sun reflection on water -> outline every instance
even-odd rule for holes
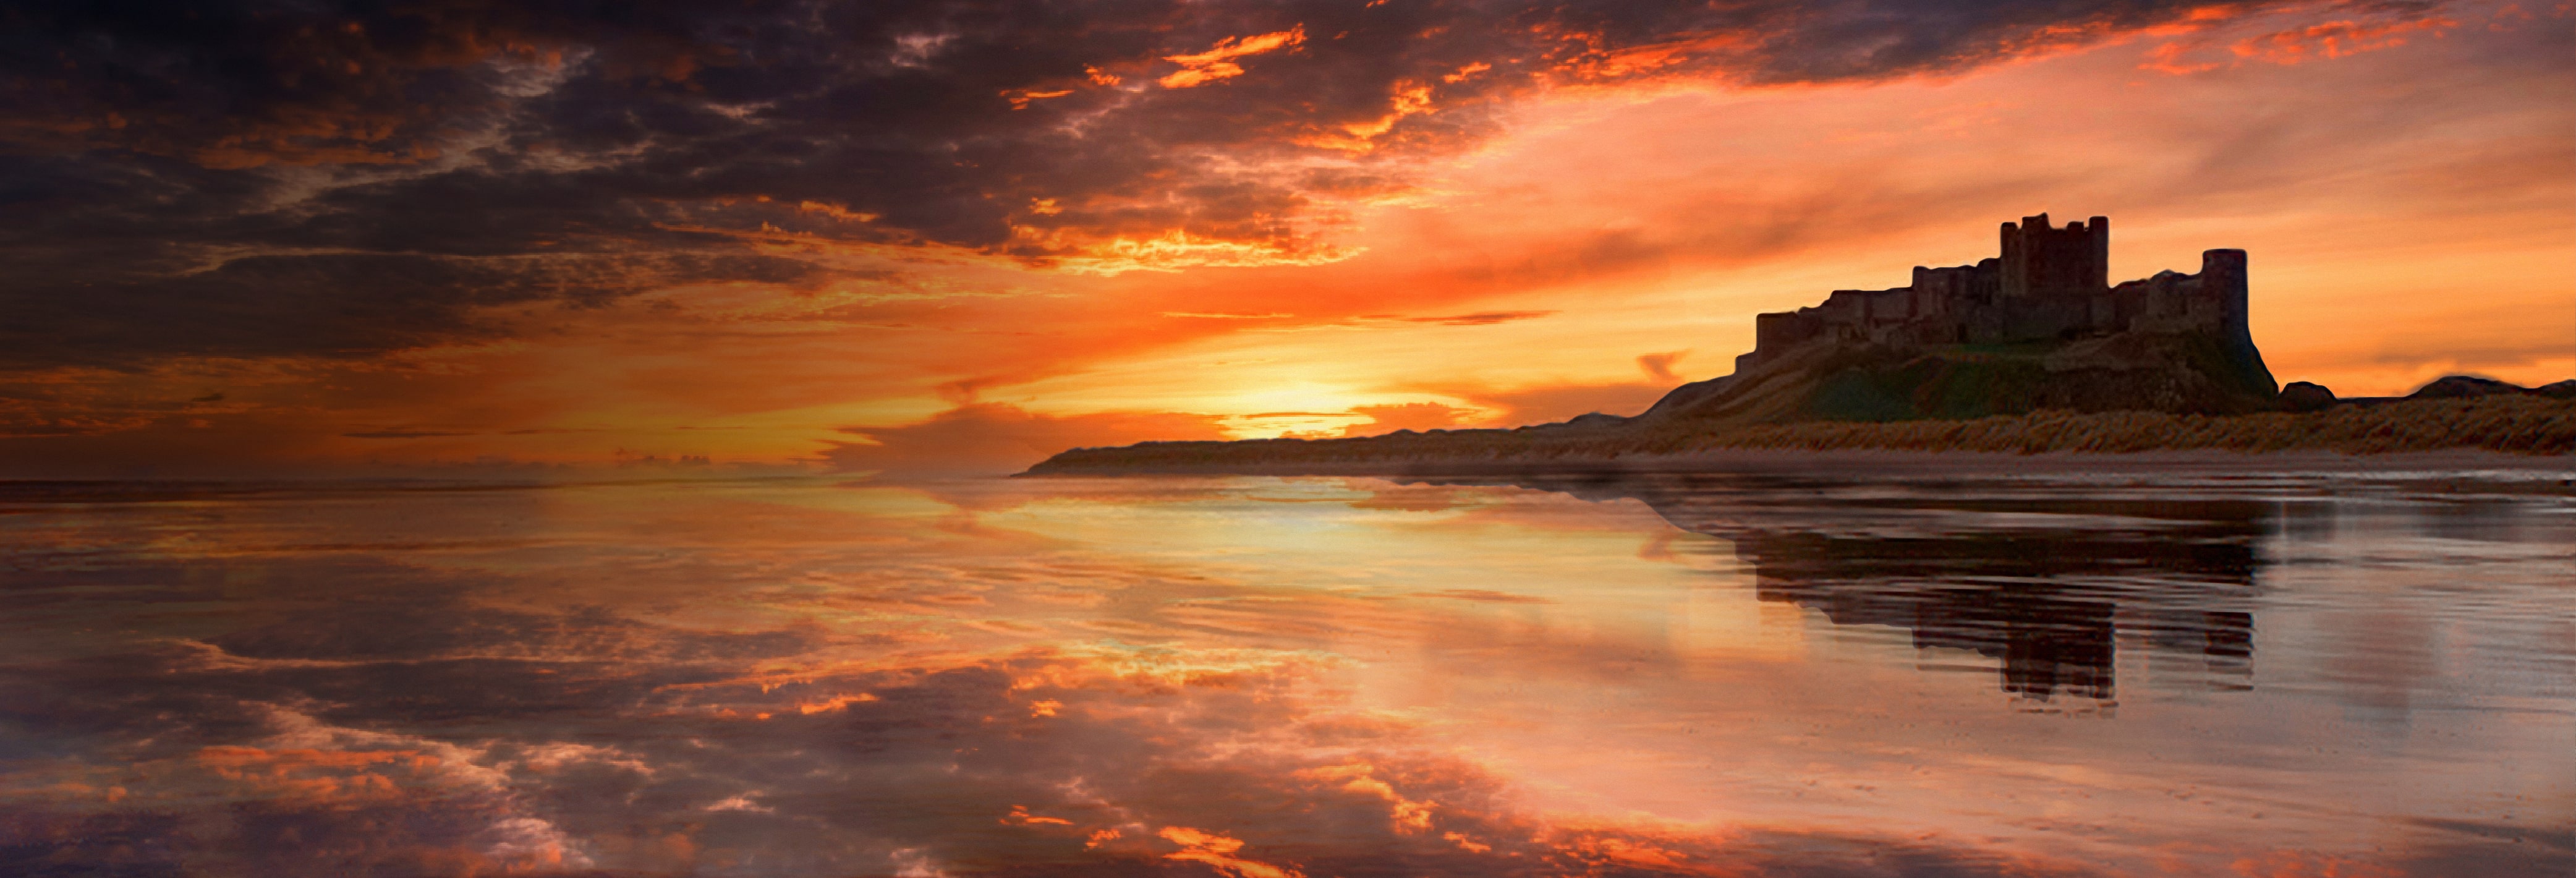
[[[646,874],[1515,874],[2472,874],[2565,867],[2576,817],[2576,598],[2564,586],[2576,545],[2576,504],[2545,482],[2411,484],[2328,478],[1948,481],[1664,476],[1480,484],[1339,479],[993,480],[904,487],[810,481],[574,485],[18,486],[0,490],[0,596],[0,862],[42,874],[461,874],[605,871]]]

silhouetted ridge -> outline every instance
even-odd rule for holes
[[[2057,228],[2042,214],[2001,226],[2000,255],[1966,266],[1914,269],[1910,286],[1881,290],[1837,290],[1816,306],[1756,316],[1756,349],[1737,358],[1736,374],[1676,388],[1642,418],[1760,422],[1961,419],[2048,409],[2230,414],[2275,409],[2278,389],[2249,333],[2248,255],[2236,249],[2205,250],[2197,275],[2167,271],[2114,286],[2108,283],[2109,221],[2103,216]]]
[[[2342,399],[2313,382],[2279,388],[2249,333],[2249,256],[2236,248],[2204,250],[2199,272],[2108,283],[2109,221],[2104,216],[2058,228],[2043,213],[2000,226],[2000,254],[1969,266],[1914,269],[1910,286],[1833,292],[1817,305],[1756,317],[1756,349],[1737,358],[1735,374],[1679,386],[1635,418],[1595,413],[1557,423],[1502,430],[1437,430],[1352,439],[1161,443],[1063,452],[1030,469],[1031,474],[1126,470],[1388,472],[1461,465],[1544,465],[1746,448],[2020,452],[2132,452],[2179,449],[2377,453],[2463,448],[2550,455],[2576,452],[2576,380],[2530,389],[2480,376],[2445,376],[2405,398]]]

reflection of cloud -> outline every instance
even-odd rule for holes
[[[696,491],[162,484],[4,486],[13,504],[77,504],[59,541],[7,546],[1,668],[0,871],[82,875],[924,874],[961,878],[1164,874],[1506,876],[2099,875],[2042,853],[2073,837],[2099,870],[2224,872],[2232,859],[2309,875],[2389,863],[2431,874],[2556,874],[2565,836],[2500,820],[2414,821],[2460,851],[2411,849],[2404,815],[2429,799],[2363,796],[2365,811],[2282,807],[2401,776],[2411,761],[2361,759],[2359,772],[2288,792],[2260,777],[2231,790],[2239,760],[2135,757],[2142,729],[2276,753],[2375,728],[2411,738],[2485,735],[2500,724],[2424,711],[2389,726],[2356,725],[2336,707],[2217,723],[2200,702],[2160,726],[2152,709],[2089,742],[2064,727],[1915,699],[1896,714],[1866,667],[1886,654],[1801,644],[1794,659],[1741,666],[1689,658],[1700,611],[1754,595],[1626,563],[1639,533],[1667,534],[1645,508],[1474,486],[1380,489],[1377,481],[1188,480],[969,482],[961,490],[1031,490],[1024,512],[973,521],[909,488],[731,485]],[[2278,498],[2212,508],[2154,496],[2081,515],[2019,503],[1927,504],[1865,485],[1866,503],[1799,480],[1739,500],[1750,522],[1870,534],[1875,542],[1745,546],[1756,575],[1808,584],[1873,575],[1913,581],[1957,574],[1876,564],[1885,541],[1958,527],[2045,537],[2072,518],[2129,536],[2049,551],[2046,540],[1927,556],[2001,571],[2005,590],[2039,591],[2035,578],[2096,569],[2079,601],[2183,585],[2137,582],[2151,557],[2223,571],[2243,561],[2242,524],[2210,529],[2189,521],[2274,512]],[[1764,813],[1752,822],[1670,823],[1663,805],[1562,808],[1550,789],[1670,786],[1694,813]],[[2443,543],[2516,530],[2446,505],[2422,523]],[[2131,625],[2155,600],[2122,596],[2118,622],[2161,659],[2182,655]],[[2525,564],[2490,571],[2552,587],[2555,556],[2535,543]],[[1155,646],[1100,640],[1073,622],[1132,622]],[[1491,605],[1493,596],[1451,585],[1531,590],[1557,603]],[[2398,539],[2355,540],[2427,578]],[[1465,515],[1359,509],[1365,491],[1395,509],[1465,506]],[[1386,698],[1416,680],[1447,692],[1426,702]],[[1371,520],[1387,541],[1337,542]],[[2338,772],[2357,765],[2349,752],[2305,763]],[[1924,692],[1913,668],[1892,668],[1901,692]],[[2545,675],[2506,683],[2508,696],[2549,687]],[[2336,851],[2270,851],[2327,836]],[[2248,836],[2247,810],[2273,815]]]
[[[879,471],[890,477],[1014,472],[1069,448],[1164,440],[1224,439],[1219,417],[1171,413],[1102,413],[1062,416],[1038,414],[1005,404],[968,403],[913,425],[845,428],[864,442],[832,442],[822,455],[835,471]]]
[[[144,752],[116,772],[135,788],[123,799],[0,791],[0,843],[72,866],[172,867],[183,861],[208,874],[316,875],[374,871],[429,875],[583,867],[650,875],[759,868],[803,874],[879,874],[898,867],[959,876],[1150,872],[1154,863],[1192,862],[1238,878],[1372,873],[1393,862],[1418,875],[1583,874],[1617,868],[1653,874],[1836,874],[1881,857],[1981,875],[1981,855],[1922,842],[1820,833],[1562,821],[1516,809],[1499,778],[1420,744],[1411,726],[1344,709],[1334,664],[1289,651],[1107,648],[855,665],[783,678],[758,670],[795,652],[701,650],[704,636],[585,613],[526,619],[456,606],[412,606],[409,614],[352,616],[328,608],[283,619],[276,630],[308,632],[294,644],[249,638],[239,650],[330,659],[209,666],[175,652],[144,652],[58,663],[35,675],[2,676],[14,719],[51,732],[79,729],[78,759]],[[328,705],[329,722],[287,721],[264,705],[309,698]],[[530,663],[485,660],[487,627],[509,630]],[[870,691],[828,710],[800,710],[821,692]],[[353,726],[473,737],[474,748]],[[603,640],[642,660],[586,661]],[[2023,862],[2030,875],[2073,871]],[[183,702],[230,709],[170,711]]]

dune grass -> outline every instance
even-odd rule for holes
[[[2576,403],[2526,396],[2407,401],[2373,406],[2342,406],[2309,414],[2267,413],[2231,416],[2203,416],[2131,411],[2087,414],[2055,411],[1963,421],[1909,421],[1878,423],[1814,422],[1745,428],[1705,434],[1707,448],[1845,449],[1856,448],[1921,451],[2126,453],[2201,449],[2243,452],[2328,451],[2359,455],[2458,449],[2475,449],[2519,454],[2560,455],[2576,452]]]
[[[2051,410],[1978,419],[1766,424],[1634,424],[1602,427],[1435,431],[1350,439],[1143,443],[1119,448],[1074,449],[1031,468],[1033,474],[1159,469],[1213,471],[1236,467],[1268,469],[1312,465],[1341,469],[1378,464],[1572,463],[1738,449],[2111,454],[2195,450],[2255,453],[2310,451],[2363,455],[2465,449],[2529,455],[2576,454],[2576,402],[2531,395],[2501,395],[2477,398],[2407,400],[2367,406],[2343,405],[2319,412],[2207,416],[2138,411],[2090,413]]]

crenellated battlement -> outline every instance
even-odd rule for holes
[[[2000,225],[2000,255],[1971,265],[1941,268],[1914,267],[1910,286],[1881,290],[1837,290],[1818,306],[1756,316],[1756,349],[1738,358],[1738,372],[1777,358],[1787,350],[1818,342],[1903,348],[2065,339],[2129,331],[2218,333],[2225,341],[2252,344],[2246,319],[2248,295],[2245,251],[2232,249],[2206,250],[2199,274],[2159,273],[2151,278],[2108,284],[2109,220],[2102,216],[2056,228],[2044,213]]]
[[[2002,297],[2013,299],[2041,296],[2088,295],[2107,289],[2109,228],[2108,217],[2095,216],[2085,223],[2070,223],[2063,229],[2053,228],[2046,213],[2024,218],[2020,224],[2002,223],[2000,238],[1999,277]]]

